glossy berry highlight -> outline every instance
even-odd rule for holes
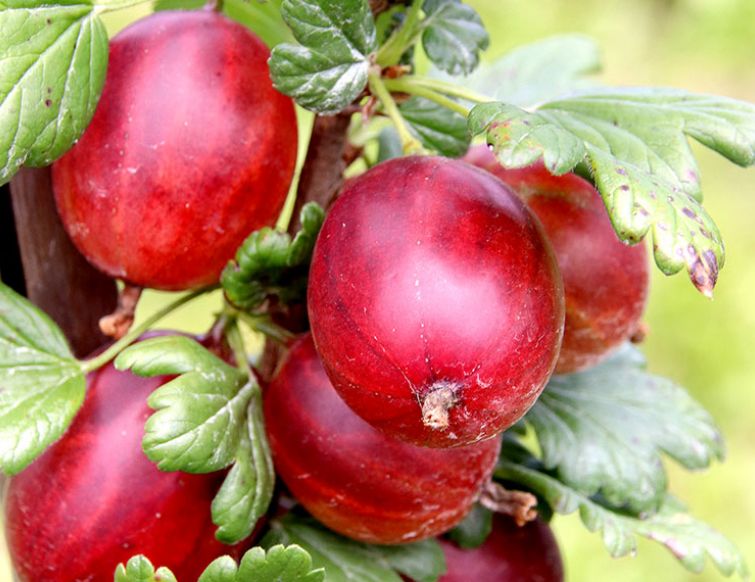
[[[540,220],[553,246],[564,283],[566,313],[564,337],[557,366],[557,373],[572,372],[595,365],[617,347],[639,331],[649,289],[649,268],[646,248],[641,244],[630,246],[621,242],[614,231],[600,195],[590,183],[575,174],[554,176],[541,164],[519,169],[504,169],[486,146],[479,146],[472,149],[464,159],[491,172],[517,192]]]
[[[563,290],[555,259],[538,223],[517,196],[491,175],[459,161],[435,157],[407,157],[384,162],[348,183],[325,220],[314,251],[308,293],[309,314],[315,343],[337,392],[364,419],[387,434],[420,445],[435,447],[461,446],[492,437],[519,420],[539,396],[555,365],[563,329]]]
[[[293,174],[297,151],[296,120],[292,101],[274,90],[268,74],[268,48],[246,28],[212,11],[165,11],[141,19],[112,39],[106,84],[93,120],[76,146],[53,165],[53,184],[60,216],[75,245],[90,262],[109,275],[142,286],[173,290],[199,287],[216,282],[223,267],[250,232],[275,221],[283,205]]]
[[[346,536],[365,542],[379,544],[400,544],[432,537],[449,529],[462,520],[491,476],[500,448],[499,439],[492,439],[466,447],[444,450],[422,448],[387,437],[359,418],[339,397],[325,373],[311,338],[308,334],[293,346],[280,370],[263,394],[266,426],[277,473],[295,497],[311,514],[328,527]]]
[[[225,476],[221,473],[198,475],[160,471],[142,452],[141,443],[145,422],[151,412],[146,403],[149,394],[168,379],[164,378],[140,378],[117,370],[110,364],[88,376],[88,392],[83,406],[65,435],[24,471],[10,481],[5,502],[5,526],[10,555],[20,582],[69,582],[83,580],[112,580],[116,566],[137,554],[144,554],[156,565],[168,567],[181,580],[195,580],[212,560],[226,553],[238,558],[245,545],[227,546],[215,540],[210,508],[212,500]]]

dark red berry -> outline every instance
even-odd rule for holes
[[[166,566],[181,580],[195,580],[212,560],[226,553],[238,557],[244,546],[226,546],[215,540],[210,510],[211,502],[224,477],[222,473],[203,475],[161,472],[142,452],[141,445],[145,422],[150,413],[145,398],[167,378],[140,378],[108,365],[88,376],[88,391],[85,403],[65,435],[28,468],[10,481],[5,503],[7,540],[13,564],[22,582],[67,582],[112,580],[115,567],[136,554],[144,554],[157,566]]]
[[[309,285],[309,312],[315,343],[329,375],[340,395],[360,416],[385,433],[416,444],[437,447],[460,446],[495,436],[521,418],[540,394],[555,365],[563,329],[563,290],[555,260],[539,225],[521,201],[497,179],[463,162],[437,157],[405,157],[382,163],[349,183],[326,218],[314,252]]]
[[[463,519],[492,473],[501,446],[497,438],[460,448],[442,450],[418,447],[387,437],[359,418],[337,395],[324,370],[309,335],[294,344],[282,368],[264,393],[264,410],[267,429],[277,472],[292,493],[310,513],[330,528],[346,536],[369,543],[396,544],[424,539],[446,531]]]
[[[516,191],[541,221],[554,249],[564,283],[566,314],[564,337],[556,370],[560,373],[571,372],[594,365],[637,332],[646,303],[649,285],[649,272],[646,248],[641,244],[629,246],[619,240],[611,224],[600,195],[590,183],[574,174],[555,177],[541,164],[521,169],[503,169],[487,147],[479,146],[471,150],[465,159],[493,173]]]
[[[216,282],[223,267],[250,231],[274,223],[283,205],[294,171],[297,149],[296,120],[292,101],[273,89],[267,65],[269,51],[261,41],[242,26],[212,11],[159,12],[136,22],[111,40],[107,80],[95,116],[78,144],[53,166],[53,184],[62,221],[77,247],[95,265],[108,274],[138,285],[166,289],[186,289]]]
[[[464,550],[447,540],[440,540],[446,558],[447,572],[438,582],[563,582],[564,577],[562,561],[557,543],[549,527],[541,521],[532,522],[520,528],[509,517],[494,515],[493,530],[483,545],[476,549]]]

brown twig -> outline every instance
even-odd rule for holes
[[[307,202],[314,201],[324,208],[328,207],[341,185],[345,168],[344,154],[347,148],[347,138],[346,134],[350,121],[350,116],[340,114],[333,116],[318,116],[315,120],[304,166],[303,166],[299,183],[298,194],[289,228],[289,232],[293,234],[300,229],[299,215],[302,208]]]
[[[531,493],[506,489],[501,485],[491,480],[484,486],[479,500],[480,504],[492,511],[505,515],[511,516],[520,527],[537,518],[537,498]]]
[[[134,321],[136,308],[143,289],[142,287],[126,284],[119,294],[117,308],[110,314],[102,317],[99,321],[99,325],[101,332],[105,335],[117,340],[123,337],[130,329]]]

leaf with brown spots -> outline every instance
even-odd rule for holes
[[[501,164],[507,167],[523,167],[541,159],[553,174],[563,174],[579,166],[589,170],[604,200],[616,232],[622,240],[635,243],[651,232],[656,263],[665,274],[673,274],[685,267],[697,289],[710,297],[724,260],[724,247],[718,228],[701,204],[700,173],[688,141],[691,137],[742,167],[755,164],[755,105],[721,97],[698,95],[670,89],[598,89],[576,96],[545,102],[533,113],[505,103],[488,103],[476,106],[469,115],[468,124],[472,135],[485,134]]]

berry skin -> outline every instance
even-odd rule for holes
[[[418,447],[387,437],[364,422],[339,398],[323,369],[309,334],[295,343],[281,369],[263,394],[266,425],[277,473],[300,503],[314,516],[328,527],[346,536],[368,543],[393,544],[412,542],[437,535],[451,528],[463,519],[492,473],[500,447],[499,439],[492,439],[462,448],[448,449],[430,449]]]
[[[488,170],[516,191],[540,220],[553,246],[564,281],[566,313],[564,337],[556,369],[557,373],[568,373],[593,366],[606,357],[610,352],[639,331],[641,318],[646,304],[649,285],[649,270],[646,248],[641,244],[630,247],[619,240],[613,228],[600,195],[590,183],[572,173],[555,177],[541,164],[519,169],[506,169],[500,166],[491,151],[483,145],[471,149],[465,159],[477,166]]]
[[[274,222],[282,208],[293,174],[297,150],[296,120],[292,101],[273,89],[267,65],[269,51],[261,41],[242,26],[212,11],[165,12],[141,19],[111,40],[109,66],[103,94],[91,123],[77,145],[53,165],[53,184],[60,216],[75,245],[90,262],[109,275],[142,286],[173,290],[199,287],[216,282],[222,269],[249,232]]]
[[[475,549],[463,550],[450,541],[442,539],[441,544],[446,559],[447,571],[438,581],[442,582],[563,582],[564,578],[563,567],[558,546],[551,530],[544,522],[538,521],[519,527],[509,518],[499,515],[493,515],[493,530],[483,545]]]
[[[435,157],[405,157],[382,163],[349,183],[326,218],[313,255],[308,292],[309,315],[315,343],[330,378],[339,394],[364,419],[387,434],[419,445],[434,447],[461,446],[493,437],[519,420],[539,396],[555,365],[563,329],[563,290],[553,254],[536,220],[520,200],[497,179],[463,162]]]
[[[141,378],[117,370],[110,364],[88,375],[88,391],[84,405],[63,437],[29,467],[10,481],[5,502],[5,524],[10,555],[21,582],[68,582],[112,580],[115,567],[137,554],[145,554],[155,566],[166,566],[181,580],[195,580],[212,560],[227,553],[238,559],[246,545],[226,546],[215,540],[210,508],[211,502],[224,478],[224,473],[197,475],[161,471],[142,453],[141,444],[145,421],[151,413],[145,398],[168,378]]]

